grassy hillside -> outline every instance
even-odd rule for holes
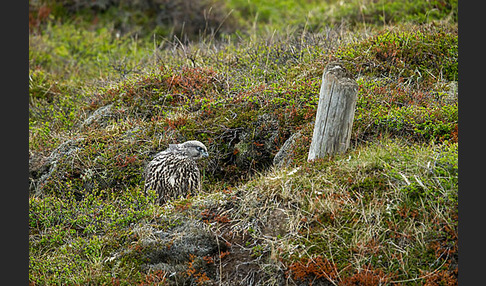
[[[458,152],[457,52],[457,1],[284,1],[183,1],[118,1],[30,1],[29,34],[29,280],[31,285],[421,285],[456,285],[458,275],[457,230]],[[350,149],[344,154],[307,162],[323,69],[331,61],[341,61],[356,79],[359,89]],[[155,204],[155,194],[143,195],[143,169],[155,154],[171,144],[197,139],[208,145],[210,157],[200,162],[203,178],[203,191],[194,197],[178,198],[162,206]],[[295,138],[284,164],[273,164],[274,157],[290,137]]]

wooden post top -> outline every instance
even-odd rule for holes
[[[325,68],[323,74],[323,80],[327,73],[328,74],[332,75],[338,80],[340,84],[345,85],[355,85],[357,89],[358,86],[353,75],[348,71],[347,71],[342,63],[338,62],[330,62]]]

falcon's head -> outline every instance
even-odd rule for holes
[[[179,144],[170,144],[169,146],[169,150],[173,150],[174,151],[183,153],[187,156],[193,159],[199,159],[203,157],[208,157],[208,154],[206,146],[202,143],[196,140],[192,140]]]

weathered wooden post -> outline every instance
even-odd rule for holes
[[[334,62],[330,62],[324,69],[315,123],[312,140],[308,156],[309,161],[329,155],[345,152],[349,146],[357,98],[358,85],[351,75],[347,72],[342,64]]]

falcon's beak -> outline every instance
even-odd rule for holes
[[[209,156],[207,152],[205,151],[202,152],[202,157],[208,157]]]

